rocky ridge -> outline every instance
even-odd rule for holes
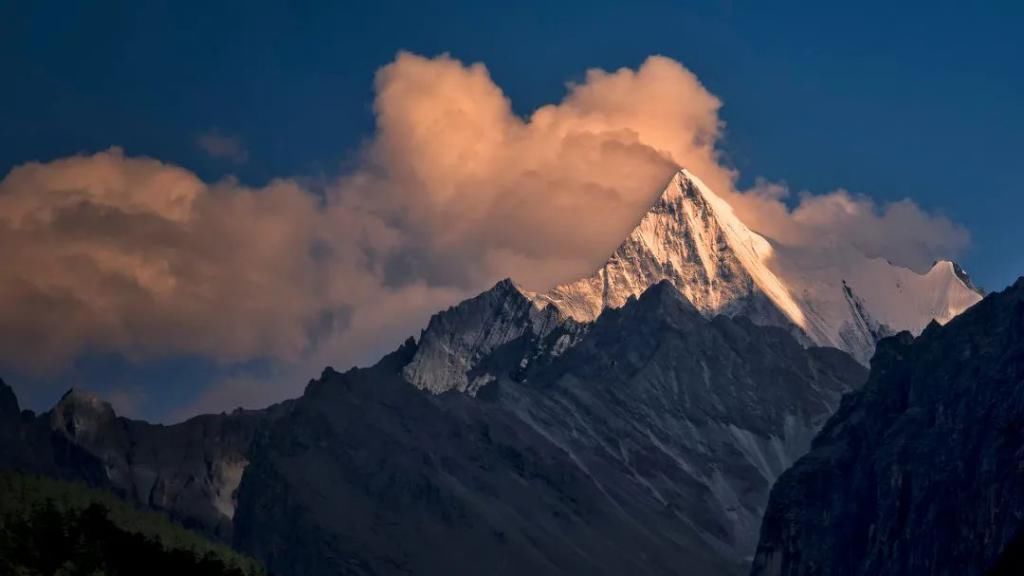
[[[814,441],[812,450],[780,478],[772,491],[752,573],[758,576],[860,576],[919,574],[980,575],[995,566],[1005,575],[1024,570],[1024,376],[1024,282],[1023,278],[1006,291],[992,295],[946,325],[930,324],[917,339],[905,332],[880,342],[865,388],[850,395]]]

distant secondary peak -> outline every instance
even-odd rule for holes
[[[986,292],[981,288],[974,284],[968,273],[955,261],[950,261],[954,274],[963,282],[965,286],[976,292],[981,296],[985,296]]]
[[[62,431],[72,437],[78,437],[95,433],[103,423],[113,420],[116,416],[110,404],[102,400],[98,396],[78,389],[72,388],[63,396],[50,413],[50,422],[53,429]]]
[[[975,285],[965,270],[955,261],[942,259],[934,261],[932,266],[926,274],[926,276],[936,276],[954,278],[965,287],[972,292],[982,297],[986,295],[985,291]]]
[[[98,396],[92,393],[77,388],[71,387],[60,399],[56,407],[79,408],[85,408],[93,410],[100,410],[111,409],[109,404],[104,401]]]
[[[20,411],[19,404],[12,388],[5,383],[1,377],[0,380],[0,415],[4,415],[9,418],[13,415],[17,415]]]
[[[492,288],[433,316],[421,336],[412,358],[402,369],[403,376],[412,384],[435,393],[456,390],[475,394],[476,390],[493,379],[490,375],[472,373],[478,362],[496,349],[516,339],[542,337],[555,328],[562,319],[556,309],[538,305],[532,294],[526,292],[509,279],[504,279],[495,284]]]
[[[523,289],[518,286],[511,278],[504,278],[496,283],[491,290],[502,293],[524,293]]]

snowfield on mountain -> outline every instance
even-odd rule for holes
[[[436,394],[452,389],[473,393],[496,377],[477,363],[503,344],[529,334],[545,345],[570,346],[604,310],[618,308],[656,283],[667,280],[705,316],[745,316],[756,324],[783,327],[805,345],[837,347],[867,366],[879,339],[906,330],[918,335],[933,319],[942,325],[983,298],[957,264],[939,260],[925,274],[864,255],[852,248],[819,251],[815,248],[779,246],[745,226],[727,202],[683,168],[673,176],[657,200],[603,266],[589,276],[537,294],[507,280],[484,293],[434,317],[421,336],[419,351],[403,372],[407,380]],[[547,335],[558,329],[558,342],[548,342]]]

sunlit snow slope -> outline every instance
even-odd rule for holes
[[[982,298],[952,261],[938,262],[924,275],[879,259],[868,258],[853,250],[830,250],[826,256],[806,249],[778,249],[739,220],[729,205],[692,174],[681,169],[634,230],[599,270],[589,277],[559,286],[544,294],[532,295],[538,305],[552,304],[565,315],[584,322],[593,320],[606,308],[617,308],[655,283],[666,278],[705,315],[745,315],[757,323],[786,326],[812,343],[842,348],[863,363],[867,363],[879,338],[903,329],[918,333],[933,319],[944,323]]]

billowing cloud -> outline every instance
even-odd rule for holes
[[[248,151],[240,138],[223,134],[217,130],[210,130],[199,135],[196,139],[196,143],[197,147],[212,158],[227,160],[236,164],[245,164],[248,160]]]
[[[18,167],[0,182],[0,244],[6,265],[0,268],[0,352],[8,360],[55,367],[84,350],[118,350],[134,356],[180,352],[237,360],[265,354],[296,358],[306,345],[305,329],[324,312],[311,246],[315,245],[321,215],[316,200],[287,181],[274,182],[262,190],[250,190],[230,182],[209,186],[185,170],[149,159],[127,158],[117,148],[98,154]]]
[[[680,161],[700,168],[727,185],[730,174],[718,166],[714,147],[721,125],[716,114],[720,103],[680,64],[662,57],[651,57],[638,70],[590,71],[582,84],[570,85],[562,103],[541,107],[526,119],[514,115],[510,103],[481,64],[466,66],[446,56],[430,59],[404,53],[376,75],[378,132],[367,153],[365,169],[340,183],[339,195],[349,196],[398,226],[424,249],[408,262],[408,273],[474,285],[510,274],[528,285],[541,287],[591,270],[632,227]]]
[[[722,103],[679,63],[665,57],[650,57],[637,70],[589,71],[582,83],[569,85],[565,99],[520,119],[481,63],[467,66],[446,56],[430,59],[404,53],[377,74],[375,109],[379,123],[361,170],[340,182],[336,194],[393,224],[420,250],[406,253],[398,275],[475,287],[501,276],[511,276],[537,290],[593,271],[635,224],[677,166],[686,166],[731,202],[745,222],[777,242],[791,245],[853,243],[861,252],[917,268],[927,267],[934,259],[955,254],[967,244],[966,232],[946,219],[930,215],[908,200],[880,207],[869,198],[840,191],[822,195],[803,194],[792,209],[785,202],[789,193],[781,184],[762,183],[744,192],[736,188],[736,173],[722,161],[718,146],[725,128],[718,114]]]
[[[926,213],[912,201],[906,199],[880,206],[868,197],[852,195],[842,189],[830,194],[817,196],[806,194],[792,214],[792,220],[804,229],[805,235],[801,240],[808,243],[828,233],[850,244],[867,256],[885,258],[897,263],[921,270],[939,258],[948,257],[959,253],[968,246],[969,238],[967,231],[947,218]]]
[[[0,270],[0,355],[7,362],[38,369],[59,367],[80,352],[114,350],[136,358],[176,354],[194,354],[231,362],[266,356],[292,361],[309,353],[314,342],[345,325],[368,299],[380,296],[383,261],[375,261],[373,250],[389,251],[390,234],[370,216],[326,206],[313,194],[289,180],[275,181],[260,189],[250,189],[230,180],[208,185],[188,171],[150,159],[125,157],[119,149],[18,168],[0,181],[0,248],[5,264]]]
[[[56,367],[84,351],[113,350],[138,358],[172,354],[194,354],[229,362],[269,357],[313,375],[322,364],[344,365],[368,361],[418,330],[429,314],[508,275],[536,290],[585,274],[601,263],[641,216],[678,165],[686,166],[728,199],[748,225],[784,245],[848,244],[865,253],[917,267],[963,248],[968,238],[961,228],[906,201],[883,206],[845,192],[805,196],[788,208],[785,188],[765,182],[746,192],[735,189],[736,175],[718,154],[724,127],[718,113],[722,103],[677,61],[653,56],[635,70],[591,71],[559,101],[520,118],[482,64],[466,65],[445,55],[430,59],[402,52],[376,75],[374,109],[378,125],[356,168],[322,189],[310,190],[286,178],[254,190],[231,180],[207,184],[187,170],[145,158],[128,158],[119,149],[16,168],[0,182],[0,251],[6,259],[0,275],[0,362]],[[240,376],[209,392],[200,408],[221,407],[246,399],[272,400],[275,388],[261,391]],[[288,374],[299,386],[306,378]]]
[[[969,234],[964,228],[944,216],[929,213],[909,199],[880,204],[868,196],[852,194],[842,189],[825,194],[800,193],[792,209],[785,202],[791,193],[783,184],[760,182],[752,188],[742,192],[730,191],[725,195],[742,219],[752,228],[779,244],[801,248],[813,248],[818,252],[838,249],[852,250],[873,258],[884,258],[896,264],[920,271],[927,270],[937,259],[950,258],[962,252],[969,245]]]

